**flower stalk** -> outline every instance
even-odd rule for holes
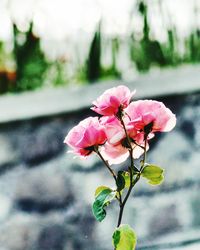
[[[122,224],[123,216],[125,207],[133,189],[139,181],[141,177],[146,179],[150,185],[157,185],[161,184],[164,178],[163,173],[163,169],[156,165],[147,163],[147,151],[149,148],[149,141],[154,137],[157,132],[167,132],[173,129],[176,123],[176,116],[161,102],[150,100],[131,101],[135,91],[131,92],[126,86],[121,85],[107,90],[93,103],[92,110],[101,115],[101,118],[97,117],[89,117],[80,122],[79,124],[70,130],[64,141],[67,145],[71,147],[76,155],[86,158],[95,152],[101,160],[115,181],[116,189],[104,186],[97,187],[95,194],[95,200],[92,207],[93,213],[96,219],[100,222],[106,217],[106,209],[112,201],[116,199],[119,205],[119,213],[117,221],[117,227],[113,234],[113,244],[115,250],[135,249],[136,245],[136,234],[130,226]],[[112,165],[124,163],[128,157],[131,163],[128,168],[124,167],[122,171],[115,172]],[[140,166],[135,166],[135,159],[141,158]]]

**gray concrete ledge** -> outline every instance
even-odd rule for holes
[[[138,245],[138,250],[168,250],[172,249],[177,250],[196,250],[200,249],[200,230],[198,229],[194,229],[190,230],[187,230],[179,232],[174,232],[170,234],[159,237],[159,239],[153,241],[155,242],[151,243],[151,241],[148,241],[146,245],[144,244],[142,244]]]
[[[15,121],[58,114],[67,113],[88,107],[90,106],[92,101],[108,88],[122,84],[127,85],[131,90],[135,89],[137,90],[136,97],[137,99],[142,98],[152,98],[175,94],[185,94],[200,91],[200,65],[188,66],[189,65],[174,69],[168,69],[148,74],[146,74],[131,82],[114,81],[104,82],[96,84],[83,86],[67,87],[40,90],[19,94],[8,94],[0,97],[0,123]]]

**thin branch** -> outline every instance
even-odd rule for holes
[[[104,163],[107,168],[112,175],[115,181],[117,187],[117,177],[115,173],[111,167],[110,166],[108,162],[108,160],[107,162],[99,151],[98,148],[95,148],[95,151],[100,158]],[[119,198],[117,197],[116,197],[119,203],[120,206],[122,203],[122,197],[120,191],[117,193],[119,194]]]
[[[144,153],[144,164],[146,162],[147,152],[147,137],[145,140]]]
[[[141,173],[145,165],[147,156],[147,138],[145,138],[144,152],[142,163],[140,170]]]
[[[126,129],[125,124],[122,117],[120,117],[120,120],[122,125],[125,132],[126,137],[128,142],[130,158],[131,162],[131,166],[129,167],[130,177],[130,185],[126,195],[124,199],[120,205],[120,210],[118,220],[117,227],[119,227],[121,223],[123,215],[124,208],[127,201],[129,197],[133,187],[137,182],[140,179],[136,177],[137,180],[134,185],[133,180],[133,174],[132,170],[134,166],[133,152],[133,148],[132,147],[131,142]],[[138,174],[137,176],[139,176]]]
[[[121,205],[120,206],[120,212],[119,214],[117,227],[119,227],[121,223],[124,209],[126,203],[130,195],[133,188],[139,180],[141,175],[141,172],[144,166],[146,161],[147,145],[147,138],[145,138],[144,153],[143,159],[143,163],[140,169],[140,171],[137,175],[134,181],[133,180],[133,174],[132,170],[134,166],[134,162],[132,154],[133,152],[132,146],[131,148],[129,152],[130,152],[131,162],[131,167],[129,167],[130,177],[130,186],[126,195]]]
[[[97,148],[96,150],[95,148],[95,151],[103,162],[104,162],[105,165],[108,169],[112,175],[115,180],[116,182],[117,180],[117,178],[115,173],[111,167],[110,166],[108,162],[104,159],[102,155]]]
[[[132,189],[136,184],[139,181],[140,177],[140,173],[138,173],[134,181],[133,180],[131,185],[130,183],[130,186],[126,195],[121,205],[120,206],[120,210],[118,220],[117,227],[119,227],[121,223],[123,214],[124,208],[129,197],[131,193]],[[130,170],[131,176],[133,176],[132,173],[131,167]],[[132,180],[132,177],[129,178]]]
[[[144,150],[146,148],[142,146],[135,141],[134,140],[134,144],[137,146],[138,146]]]
[[[130,149],[132,149],[132,147],[131,142],[126,129],[125,124],[122,117],[120,117],[120,121],[122,125],[125,132],[126,138],[127,138]]]

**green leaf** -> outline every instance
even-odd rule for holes
[[[117,177],[116,183],[117,187],[117,190],[118,192],[124,189],[125,185],[125,179],[123,174],[124,172],[123,171],[119,171]]]
[[[123,175],[125,182],[125,188],[129,188],[130,186],[130,173],[126,171],[125,172],[124,170]]]
[[[122,175],[125,181],[125,188],[129,188],[130,186],[130,173],[126,171],[124,171],[123,170]],[[138,170],[135,168],[133,168],[133,176],[138,173]]]
[[[124,224],[126,225],[121,225],[121,226],[117,228],[113,234],[113,244],[115,248],[115,250],[135,250],[137,239],[136,235],[132,228],[128,225]]]
[[[120,197],[119,194],[120,192],[121,194],[122,195],[124,188],[129,188],[130,186],[130,173],[126,171],[120,171],[118,172],[117,181],[117,194],[116,194],[118,198]]]
[[[158,166],[149,164],[146,164],[142,171],[142,173],[141,173],[143,177],[147,179],[149,184],[153,185],[157,185],[161,184],[164,179],[164,175],[163,174],[164,170]]]
[[[121,175],[122,175],[125,182],[124,188],[129,188],[130,186],[130,173],[127,171],[120,171],[122,172]]]
[[[95,198],[104,190],[108,189],[112,191],[114,191],[112,189],[106,186],[99,186],[95,191]]]
[[[105,217],[106,216],[106,212],[104,208],[114,199],[116,195],[116,191],[114,191],[108,187],[102,186],[98,188],[97,189],[95,193],[95,200],[93,204],[92,209],[94,215],[97,220],[101,222]]]

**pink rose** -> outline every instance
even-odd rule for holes
[[[129,104],[131,99],[135,92],[130,92],[130,90],[125,86],[121,85],[121,86],[116,87],[106,90],[97,100],[93,102],[94,107],[90,108],[94,111],[99,114],[107,116],[114,115],[116,115],[118,112],[120,107],[123,109],[127,107]]]
[[[94,145],[95,146],[101,145],[105,143],[107,139],[105,132],[105,128],[99,122],[98,117],[88,117],[82,121],[76,126],[70,130],[64,141],[64,143],[65,143],[71,147],[72,147],[74,153],[75,153],[82,156],[86,156],[90,154],[94,149]]]
[[[136,101],[131,103],[125,110],[125,112],[131,120],[127,123],[129,127],[133,126],[133,129],[139,131],[140,133],[147,134],[151,137],[152,137],[154,132],[167,132],[173,129],[176,123],[176,118],[174,114],[161,102],[150,100],[139,100],[141,101]]]
[[[110,165],[115,164],[119,164],[123,162],[127,159],[129,155],[129,151],[128,148],[124,147],[121,142],[123,142],[122,141],[117,144],[113,145],[114,144],[106,143],[101,149],[101,153],[106,160],[107,160]],[[144,152],[144,151],[141,147],[137,146],[133,143],[132,142],[133,152],[133,158],[136,159],[140,157]]]
[[[100,123],[105,126],[105,130],[107,138],[107,141],[105,145],[101,148],[101,152],[103,156],[106,160],[108,160],[109,164],[118,164],[123,162],[127,159],[129,155],[129,151],[128,146],[126,140],[126,135],[123,127],[121,123],[115,116],[109,116],[111,117],[106,116],[108,117],[103,117],[100,119]],[[135,159],[140,157],[144,151],[141,147],[137,146],[133,141],[131,145],[133,149],[133,158],[136,158]],[[128,130],[127,126],[127,131],[130,138],[133,136],[135,137],[137,133],[137,131],[134,133],[133,129]],[[124,120],[128,122],[128,120],[125,116]]]
[[[108,142],[112,144],[118,143],[118,142],[124,138],[125,138],[125,133],[120,121],[114,116],[104,116],[100,118],[100,123],[105,127],[105,131],[107,138]]]

